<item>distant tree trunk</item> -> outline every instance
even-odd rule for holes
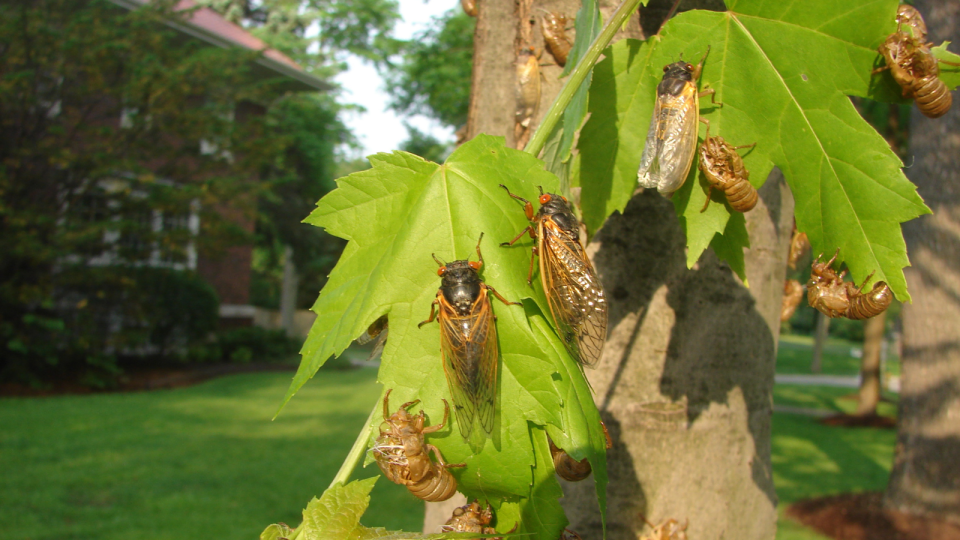
[[[816,321],[811,367],[811,372],[819,374],[822,370],[822,363],[823,353],[827,339],[829,335],[829,326],[830,318],[817,310],[815,313]]]
[[[914,164],[907,172],[934,213],[909,223],[904,227],[911,264],[905,271],[913,302],[903,307],[903,351],[897,447],[885,501],[888,506],[907,512],[937,514],[960,522],[960,232],[960,112],[955,105],[946,116],[933,120],[923,117],[914,108],[911,123]],[[931,41],[960,40],[960,6],[955,2],[923,0],[914,3],[925,16]]]
[[[858,401],[857,409],[855,414],[859,416],[869,416],[876,415],[881,396],[881,356],[885,327],[886,311],[864,322],[864,342],[861,363],[861,378],[859,390],[857,395]]]
[[[294,326],[299,283],[299,278],[294,260],[292,247],[286,246],[284,254],[284,267],[281,291],[280,305],[281,327],[288,336],[295,337],[295,326]]]

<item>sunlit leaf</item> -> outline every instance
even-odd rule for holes
[[[815,252],[833,252],[837,247],[856,281],[876,270],[875,279],[886,280],[899,299],[908,299],[902,268],[909,263],[899,224],[929,211],[900,170],[901,163],[881,137],[857,113],[847,96],[852,95],[899,101],[901,91],[885,73],[872,74],[878,56],[877,47],[895,27],[896,0],[835,2],[819,0],[804,3],[801,9],[793,4],[731,0],[729,12],[687,11],[666,24],[661,35],[643,43],[627,40],[614,44],[595,68],[590,100],[591,116],[580,137],[583,220],[595,231],[612,211],[622,211],[636,187],[636,173],[663,66],[683,56],[694,63],[711,47],[699,86],[713,88],[722,107],[701,100],[702,116],[710,121],[711,135],[721,135],[733,145],[759,143],[743,156],[754,186],[760,187],[775,164],[782,169],[795,198],[798,227],[808,234]],[[706,197],[706,185],[695,164],[683,189],[677,193],[676,205],[687,235],[688,265],[692,265],[717,234],[726,230],[731,210],[726,205],[712,204],[703,215],[699,211]],[[737,253],[728,238],[725,253]]]

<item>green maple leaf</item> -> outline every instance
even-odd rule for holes
[[[606,59],[596,65],[590,99],[590,116],[579,139],[583,218],[590,229],[597,229],[611,212],[623,209],[636,187],[636,174],[663,66],[681,57],[695,63],[711,46],[699,86],[713,88],[722,107],[701,101],[702,116],[711,122],[711,135],[721,135],[734,146],[758,142],[755,148],[743,154],[754,187],[760,187],[775,164],[781,168],[795,198],[798,229],[807,233],[815,253],[839,251],[856,281],[875,271],[874,279],[886,281],[900,300],[909,300],[902,268],[909,264],[899,224],[929,211],[900,169],[902,165],[884,140],[859,116],[847,96],[864,96],[887,101],[902,100],[900,90],[886,73],[871,74],[878,61],[877,47],[895,29],[896,0],[778,2],[728,1],[729,12],[688,11],[669,21],[660,34],[647,42],[624,40],[606,50]],[[705,213],[699,213],[706,198],[706,185],[695,164],[682,189],[673,198],[687,236],[689,267],[712,241],[721,257],[736,257],[749,242],[744,228],[727,226],[732,212],[726,204],[712,203]],[[945,71],[944,80],[953,85],[957,77]],[[735,269],[738,261],[727,259]]]
[[[451,400],[441,361],[439,327],[435,323],[417,327],[427,317],[440,284],[432,254],[446,261],[476,257],[475,247],[481,232],[484,263],[479,276],[511,302],[523,299],[523,306],[505,305],[492,298],[501,355],[498,386],[497,419],[493,433],[479,452],[462,439],[452,413],[447,427],[427,438],[438,447],[448,463],[464,463],[466,467],[452,470],[461,492],[471,498],[502,498],[516,504],[517,514],[534,512],[551,526],[531,531],[523,521],[519,532],[537,532],[543,540],[558,538],[565,522],[560,507],[534,495],[545,492],[560,492],[550,462],[534,449],[547,444],[542,426],[549,426],[559,446],[577,456],[589,458],[594,468],[598,495],[605,492],[604,440],[597,410],[581,372],[567,353],[544,314],[549,312],[539,279],[527,284],[532,242],[528,239],[506,249],[497,245],[512,238],[529,225],[521,205],[497,185],[505,184],[514,192],[534,201],[538,186],[556,191],[558,179],[543,169],[543,163],[530,155],[504,147],[502,138],[481,135],[457,149],[442,166],[406,153],[378,154],[370,158],[373,168],[338,180],[338,188],[322,199],[307,221],[350,241],[313,308],[318,315],[302,350],[303,360],[284,401],[288,400],[332,354],[339,354],[376,319],[385,314],[389,317],[389,336],[382,357],[378,381],[391,390],[390,409],[395,411],[402,403],[418,399],[432,426],[443,418],[443,399]],[[509,530],[514,521],[498,516],[498,529]]]
[[[326,490],[320,498],[311,500],[303,511],[303,521],[296,531],[283,523],[269,525],[260,536],[260,540],[277,540],[294,536],[299,540],[440,540],[487,538],[491,536],[473,533],[456,533],[424,534],[365,527],[359,522],[370,503],[370,493],[379,477],[372,477],[342,485],[337,483]]]

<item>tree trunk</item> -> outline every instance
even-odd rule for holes
[[[829,326],[830,318],[817,310],[815,314],[816,320],[816,325],[814,339],[814,343],[812,355],[811,368],[811,373],[820,373],[822,370],[822,361],[824,348],[829,334]]]
[[[960,210],[960,111],[954,107],[946,116],[933,120],[922,117],[915,108],[912,113],[911,126],[914,165],[906,171],[934,213],[907,224],[904,229],[912,266],[904,270],[913,303],[903,305],[903,349],[897,447],[885,501],[892,508],[915,513],[938,514],[960,522],[960,370]],[[914,3],[925,16],[931,41],[960,40],[960,7],[957,3],[926,0]]]
[[[877,409],[881,396],[881,355],[883,344],[886,316],[886,311],[878,315],[864,321],[864,342],[861,363],[861,380],[857,396],[858,400],[856,415],[861,416],[872,416],[877,414]]]
[[[282,280],[280,303],[281,328],[291,337],[296,337],[295,320],[299,283],[299,278],[294,261],[292,246],[286,246],[284,253],[284,268]]]
[[[634,197],[624,214],[611,217],[590,247],[610,300],[610,322],[608,339],[600,365],[587,373],[615,446],[607,454],[610,477],[607,523],[610,540],[635,540],[645,527],[644,518],[655,523],[668,519],[689,520],[688,537],[702,539],[736,538],[771,539],[775,536],[776,504],[770,461],[771,400],[782,288],[792,224],[792,198],[776,173],[761,190],[761,205],[746,215],[753,248],[747,252],[748,290],[709,249],[693,269],[686,269],[684,251],[685,239],[671,204],[650,190]],[[566,483],[564,506],[575,530],[585,537],[600,537],[601,527],[590,480],[574,484]]]
[[[695,269],[686,269],[684,235],[670,202],[653,192],[636,195],[623,215],[614,215],[588,247],[606,289],[610,304],[608,339],[600,367],[587,373],[614,445],[607,455],[611,482],[608,489],[608,539],[635,540],[645,526],[643,516],[655,522],[671,517],[690,520],[688,536],[703,539],[733,538],[772,539],[775,533],[776,499],[773,488],[770,455],[771,399],[786,255],[791,234],[793,201],[777,174],[761,190],[761,203],[747,215],[752,248],[747,254],[749,291],[709,249]],[[467,132],[470,138],[480,132],[503,135],[513,147],[517,45],[531,45],[542,50],[544,40],[536,27],[530,43],[523,43],[523,21],[517,22],[518,11],[539,15],[541,9],[574,15],[580,4],[575,0],[535,1],[482,0],[475,35],[473,84]],[[592,479],[577,483],[565,483],[563,503],[571,526],[585,538],[601,538],[601,526]],[[543,66],[542,95],[534,125],[538,124],[561,86],[560,66]],[[424,531],[435,532],[448,514],[432,507]],[[642,36],[636,17],[627,26],[626,35]],[[605,19],[617,5],[609,0],[600,2]],[[541,64],[554,61],[545,52]]]

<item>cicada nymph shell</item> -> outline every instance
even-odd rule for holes
[[[810,305],[831,318],[845,317],[856,320],[873,317],[886,309],[892,301],[892,292],[884,281],[877,281],[869,293],[864,294],[863,290],[874,273],[869,274],[859,288],[853,283],[843,281],[845,270],[839,274],[831,267],[839,253],[839,249],[827,263],[819,263],[822,254],[816,258],[811,267],[811,277],[807,284],[808,301]]]
[[[705,211],[709,205],[711,192],[715,188],[723,191],[731,207],[735,210],[741,212],[746,212],[754,208],[758,200],[758,192],[749,182],[749,171],[745,168],[742,158],[735,150],[746,148],[753,148],[757,143],[732,147],[720,136],[710,137],[708,126],[705,138],[699,149],[699,167],[709,184],[707,198],[701,212]]]
[[[934,57],[930,48],[932,44],[926,42],[926,26],[921,15],[912,6],[906,9],[902,5],[897,15],[898,27],[897,32],[891,33],[878,50],[884,57],[886,66],[873,70],[873,74],[887,69],[901,88],[904,96],[915,100],[918,108],[926,117],[937,118],[946,114],[952,104],[952,96],[947,86],[939,78],[939,64],[959,65],[954,63],[940,60]],[[908,31],[903,31],[905,24]]]
[[[572,47],[572,43],[566,34],[566,26],[568,19],[566,15],[558,12],[546,12],[541,19],[541,31],[549,50],[556,60],[558,65],[565,66],[570,51]]]
[[[687,540],[686,530],[688,526],[688,521],[681,526],[677,520],[670,518],[655,526],[647,522],[653,529],[647,533],[639,537],[639,540]]]
[[[592,468],[589,462],[586,458],[578,461],[573,458],[565,451],[556,446],[553,441],[548,438],[551,454],[557,475],[568,481],[580,481],[585,479],[592,473]],[[612,440],[602,420],[601,424],[606,440],[606,450],[612,448]]]
[[[494,527],[489,526],[493,519],[493,513],[488,503],[485,507],[481,506],[479,502],[476,500],[468,504],[457,508],[453,511],[450,519],[441,528],[441,532],[467,532],[483,534],[496,534],[497,532]],[[502,537],[494,537],[489,540],[502,540]],[[517,526],[516,524],[510,532],[516,531]]]
[[[815,259],[811,267],[811,276],[807,284],[808,303],[817,310],[831,318],[843,317],[849,305],[846,286],[843,281],[844,271],[839,274],[833,269],[832,265],[839,253],[839,248],[834,256],[828,261],[824,263],[820,262],[822,254]]]
[[[782,301],[780,320],[782,322],[788,321],[794,314],[803,296],[804,291],[803,286],[799,281],[790,279],[784,281],[784,291]]]
[[[383,413],[384,421],[380,428],[379,436],[372,450],[375,459],[382,472],[390,481],[405,486],[412,494],[425,501],[436,502],[448,499],[457,491],[457,481],[447,469],[455,467],[464,467],[464,464],[447,464],[436,447],[425,442],[424,435],[438,431],[444,427],[448,418],[449,406],[444,399],[445,408],[443,421],[439,424],[429,427],[424,427],[425,417],[423,411],[416,415],[411,414],[406,410],[420,401],[405,402],[393,415],[389,414],[389,396],[393,389],[387,391],[383,401]],[[431,461],[429,454],[432,450],[437,462]]]
[[[478,13],[477,0],[461,0],[461,5],[465,13],[471,17],[477,17]]]
[[[853,283],[846,283],[848,299],[850,304],[845,313],[846,318],[857,320],[874,317],[888,308],[892,302],[893,295],[888,285],[883,281],[877,281],[869,293],[863,293],[863,290],[873,273],[872,272],[858,289]]]
[[[795,269],[797,264],[801,258],[805,256],[807,252],[811,249],[810,243],[806,233],[798,231],[795,223],[791,240],[788,258],[788,264],[791,269]]]
[[[539,210],[535,216],[531,202],[513,193],[501,183],[508,195],[525,203],[524,212],[531,224],[511,241],[501,243],[501,247],[512,245],[528,233],[536,242],[531,259],[528,282],[532,282],[534,259],[539,255],[539,268],[541,280],[552,316],[559,335],[570,355],[581,364],[592,367],[599,362],[605,338],[608,319],[607,304],[601,283],[580,241],[579,232],[580,224],[565,197],[552,193],[544,193],[540,187]]]

